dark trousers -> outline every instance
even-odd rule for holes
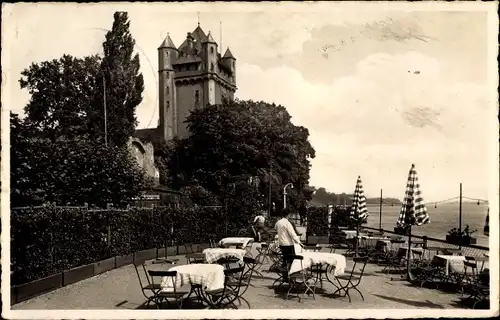
[[[282,263],[282,267],[288,270],[292,263],[294,259],[289,257],[295,255],[295,250],[293,245],[291,246],[280,246],[283,258]],[[288,274],[285,274],[284,277],[285,280],[289,279],[288,278]]]

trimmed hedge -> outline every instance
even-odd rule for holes
[[[11,257],[12,285],[18,285],[39,279],[66,270],[116,256],[125,255],[142,250],[189,243],[208,243],[210,238],[219,239],[226,234],[235,234],[240,227],[234,223],[223,223],[230,220],[222,208],[191,207],[187,208],[162,207],[150,208],[132,208],[125,210],[112,209],[100,210],[89,210],[85,208],[71,208],[48,206],[44,207],[23,208],[11,210]]]

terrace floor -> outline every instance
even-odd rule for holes
[[[405,281],[392,281],[391,278],[396,278],[400,276],[379,273],[383,267],[368,263],[364,277],[359,287],[365,298],[364,302],[356,292],[351,293],[352,303],[348,301],[347,297],[331,297],[334,290],[333,285],[327,282],[324,286],[324,292],[318,289],[315,299],[306,297],[299,303],[297,299],[287,300],[276,294],[270,287],[276,276],[271,273],[263,272],[265,278],[253,277],[252,284],[243,297],[248,301],[249,306],[243,303],[240,309],[250,308],[255,309],[347,309],[434,309],[467,308],[459,304],[459,294],[455,292],[446,292],[430,288],[420,288]],[[121,310],[140,309],[145,300],[140,289],[139,283],[133,265],[128,265],[42,295],[12,306],[12,310],[57,309],[110,309]],[[348,258],[346,271],[352,267],[352,259]],[[183,256],[178,256],[180,264],[187,262]]]

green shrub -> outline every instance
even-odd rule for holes
[[[236,221],[227,218],[238,214],[225,212],[224,208],[208,207],[180,207],[130,208],[126,210],[112,209],[89,210],[85,208],[76,208],[47,206],[45,207],[34,207],[11,210],[11,269],[14,273],[11,280],[13,285],[24,283],[79,266],[88,264],[115,256],[124,255],[143,250],[187,243],[208,243],[210,238],[217,240],[223,237],[235,235],[237,231],[244,226],[242,220]]]

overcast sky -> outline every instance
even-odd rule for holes
[[[383,188],[385,196],[403,198],[408,171],[412,163],[416,165],[425,201],[436,201],[458,195],[461,181],[465,196],[486,199],[491,182],[490,171],[492,161],[498,164],[498,160],[489,156],[493,151],[491,141],[498,132],[494,123],[496,79],[489,71],[495,72],[496,51],[488,55],[488,48],[496,38],[496,30],[487,27],[493,22],[485,11],[494,7],[483,3],[481,10],[456,11],[457,6],[448,6],[455,11],[409,11],[424,8],[413,3],[411,7],[371,5],[365,2],[360,6],[346,3],[265,5],[239,4],[210,5],[204,4],[126,4],[122,5],[26,4],[10,6],[2,14],[3,24],[9,26],[2,28],[2,69],[3,75],[2,106],[21,113],[30,96],[19,87],[20,72],[32,63],[58,58],[65,53],[80,57],[101,52],[106,30],[111,28],[114,10],[128,11],[145,81],[144,99],[137,111],[140,128],[157,126],[158,112],[157,48],[168,32],[177,47],[183,42],[187,33],[196,29],[198,10],[202,28],[220,42],[220,22],[222,22],[222,40],[224,51],[228,45],[237,59],[237,97],[283,104],[292,116],[294,123],[308,128],[317,156],[312,162],[311,184],[335,192],[353,192],[358,174],[362,177],[366,196],[377,197]]]

